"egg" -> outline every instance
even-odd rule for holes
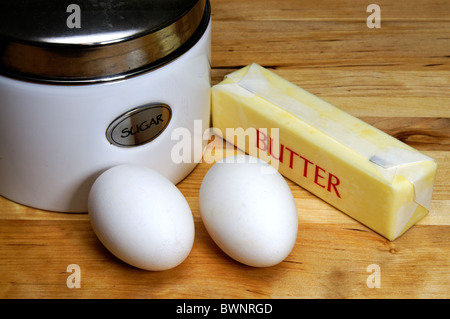
[[[225,158],[213,165],[206,174],[201,185],[199,195],[199,207],[201,217],[207,231],[216,244],[230,257],[246,265],[257,267],[267,267],[275,265],[284,260],[291,252],[296,242],[298,227],[298,215],[295,201],[289,186],[281,174],[267,163],[255,157],[246,155],[236,155]]]
[[[142,166],[124,164],[113,167],[102,173],[95,181],[91,188],[88,199],[88,213],[93,230],[99,239],[108,250],[118,258],[131,265],[145,270],[160,271],[170,269],[182,263],[188,256],[192,248],[195,234],[193,217],[188,203],[176,186],[161,174],[149,168]]]

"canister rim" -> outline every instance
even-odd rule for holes
[[[80,31],[85,24],[94,30],[91,36],[86,29],[80,32],[81,36],[77,36],[77,30],[68,30],[66,35],[56,32],[59,36],[51,37],[33,35],[27,37],[19,32],[14,34],[0,18],[0,74],[16,78],[40,82],[69,83],[91,83],[115,80],[154,69],[171,61],[190,49],[203,34],[210,20],[210,6],[208,0],[172,0],[148,1],[153,4],[140,14],[140,22],[123,22],[130,27],[122,28],[118,19],[132,16],[135,11],[127,12],[142,1],[127,1],[127,6],[115,13],[114,7],[104,9],[101,13],[83,10],[83,1],[79,1],[81,24]],[[110,32],[96,34],[91,19],[102,14],[115,17],[110,21],[111,27]],[[145,16],[156,17],[161,12],[157,11],[162,9],[161,16],[150,24],[145,22]],[[103,4],[108,2],[97,0],[90,0],[89,3]],[[51,28],[55,20],[50,19],[45,28]],[[103,28],[105,21],[100,21],[98,30]],[[47,13],[47,16],[55,16],[55,12]],[[70,17],[70,13],[62,13],[64,17]],[[20,3],[29,2],[25,0],[14,0]],[[56,1],[48,0],[43,2],[47,4]],[[177,4],[174,8],[169,7]]]

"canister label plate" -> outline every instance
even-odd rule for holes
[[[117,118],[108,126],[106,133],[106,137],[111,144],[121,147],[131,147],[141,145],[150,142],[156,138],[165,130],[171,119],[172,115],[172,111],[169,105],[162,103],[153,103],[140,106],[128,111]]]

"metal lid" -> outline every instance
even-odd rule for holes
[[[118,79],[153,69],[174,59],[189,49],[202,35],[208,24],[210,17],[209,0],[128,0],[124,1],[106,0],[41,0],[37,1],[23,0],[12,0],[0,2],[0,74],[36,81],[53,82],[88,83]]]

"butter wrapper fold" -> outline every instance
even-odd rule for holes
[[[255,63],[226,76],[222,82],[212,87],[212,123],[215,133],[251,155],[256,156],[270,163],[284,176],[378,233],[390,240],[395,240],[429,212],[437,166],[434,160],[393,137],[356,118]]]

